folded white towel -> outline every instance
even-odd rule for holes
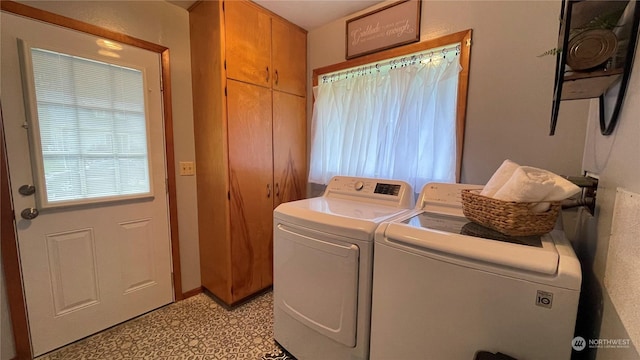
[[[501,164],[501,165],[492,176],[483,189],[480,194],[480,195],[489,197],[493,197],[500,188],[510,179],[514,172],[519,166],[518,164],[508,159]]]
[[[532,213],[541,213],[545,212],[550,209],[550,205],[552,205],[548,202],[541,202],[537,203],[531,203],[528,207]]]
[[[536,202],[543,201],[554,188],[554,181],[546,171],[528,167],[520,167],[515,170],[513,174],[504,185],[497,191],[493,197],[499,200],[521,202]]]
[[[541,203],[532,205],[532,211],[537,212],[542,212],[547,210],[549,206],[548,201],[559,201],[567,198],[579,192],[580,188],[569,181],[549,171],[532,167],[522,166],[515,170],[510,179],[492,196],[496,199],[506,201],[524,202]]]
[[[560,201],[568,198],[580,192],[580,187],[579,187],[570,181],[564,178],[551,173],[554,177],[554,181],[555,185],[553,189],[547,196],[544,200],[547,201]]]

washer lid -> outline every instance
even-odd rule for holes
[[[349,200],[323,197],[312,198],[280,204],[274,211],[274,218],[276,223],[283,221],[325,232],[360,240],[372,240],[378,224],[408,211],[394,207],[371,204]]]
[[[508,267],[514,269],[528,271],[550,275],[558,273],[559,255],[553,240],[548,236],[528,238],[523,236],[519,240],[515,237],[490,237],[469,233],[466,226],[469,222],[466,218],[434,213],[422,212],[403,221],[389,224],[385,232],[385,238],[391,242],[408,245],[419,251],[428,252],[465,259],[469,261]]]

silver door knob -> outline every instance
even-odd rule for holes
[[[26,220],[31,220],[36,218],[39,214],[39,213],[38,209],[34,208],[26,208],[21,211],[21,217]]]
[[[18,190],[19,193],[24,196],[29,196],[34,194],[36,190],[34,185],[26,185],[26,184],[21,186],[20,187]]]

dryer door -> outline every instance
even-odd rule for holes
[[[322,334],[350,347],[354,347],[356,343],[356,331],[359,249],[357,245],[346,242],[332,235],[280,223],[274,228],[274,304],[295,319]]]

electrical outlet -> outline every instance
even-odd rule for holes
[[[180,175],[183,176],[191,176],[195,175],[195,167],[194,162],[181,162],[179,163],[180,167]]]

